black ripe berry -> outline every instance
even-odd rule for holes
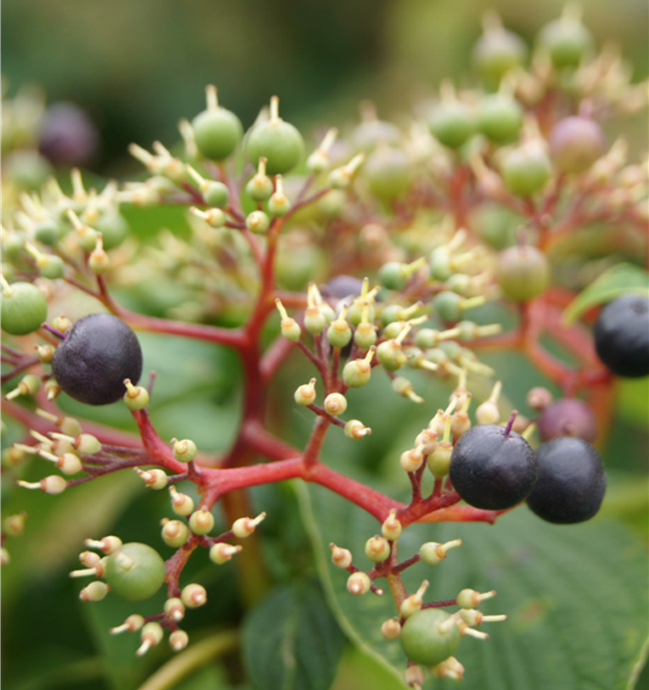
[[[139,342],[135,334],[125,322],[110,314],[99,313],[89,315],[76,322],[56,349],[52,362],[52,372],[60,388],[71,397],[83,403],[94,405],[105,405],[119,400],[127,392],[123,381],[128,378],[134,384],[138,383],[142,370],[142,354]]]
[[[600,455],[595,448],[582,439],[573,437],[561,437],[543,444],[536,450],[539,466],[539,475],[535,486],[527,500],[528,505],[535,514],[547,521],[560,524],[569,524],[582,522],[591,518],[598,512],[604,496],[606,485],[606,477]]]
[[[533,489],[536,480],[538,467],[535,453],[525,439],[515,432],[497,425],[487,424],[474,427],[463,434],[454,446],[450,464],[450,478],[454,488],[467,503],[478,508],[492,510],[502,510],[512,507],[525,499]]]
[[[622,377],[635,378],[649,375],[649,299],[641,295],[627,294],[606,305],[601,312],[594,329],[595,348],[600,359],[612,373]]]

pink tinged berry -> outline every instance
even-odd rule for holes
[[[550,154],[557,170],[566,173],[579,173],[586,170],[605,153],[606,141],[599,125],[595,121],[579,116],[570,116],[558,122],[553,128],[549,136]]]

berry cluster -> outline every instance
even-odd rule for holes
[[[186,610],[206,604],[207,592],[200,583],[179,584],[190,556],[204,547],[215,564],[223,564],[243,548],[230,540],[252,537],[265,515],[240,518],[223,497],[236,490],[289,479],[321,484],[377,518],[381,531],[365,543],[371,570],[358,569],[349,550],[331,544],[333,565],[348,571],[347,588],[351,595],[383,594],[376,580],[389,580],[398,615],[381,626],[385,639],[399,639],[409,663],[405,679],[415,688],[423,683],[423,665],[440,677],[461,678],[464,669],[454,656],[463,636],[487,637],[475,627],[506,616],[485,616],[475,607],[495,593],[463,590],[445,602],[424,602],[428,579],[412,595],[407,593],[400,574],[415,563],[438,566],[461,541],[427,542],[409,559],[398,561],[397,544],[403,529],[434,514],[437,521],[490,522],[524,502],[541,519],[558,524],[582,523],[598,513],[607,484],[601,457],[593,445],[609,418],[592,391],[610,390],[614,376],[637,377],[649,374],[649,299],[638,291],[625,294],[605,305],[589,331],[590,312],[579,326],[564,323],[561,312],[576,295],[561,283],[549,257],[574,231],[597,221],[614,233],[623,221],[637,241],[646,223],[647,174],[628,161],[625,143],[607,144],[599,119],[639,109],[638,90],[609,55],[595,56],[591,35],[571,11],[542,29],[528,70],[526,45],[489,14],[474,57],[485,88],[459,91],[446,83],[408,132],[384,121],[366,103],[361,122],[346,136],[330,128],[310,150],[298,129],[280,117],[277,96],[246,132],[238,116],[220,105],[215,87],[207,86],[205,111],[180,123],[181,147],[131,145],[130,152],[148,170],[144,180],[87,189],[81,171],[72,169],[70,186],[53,178],[32,189],[10,170],[7,183],[11,209],[2,231],[2,318],[6,413],[29,430],[3,452],[3,469],[22,487],[53,494],[117,471],[132,468],[150,490],[169,489],[174,517],[162,520],[162,539],[175,553],[165,561],[151,545],[110,537],[88,541],[76,575],[97,578],[81,591],[82,600],[99,601],[110,591],[132,603],[151,598],[166,585],[164,610],[148,617],[135,613],[112,632],[141,631],[140,655],[159,643],[166,628],[174,651],[186,647],[189,635],[177,627]],[[233,446],[223,455],[200,453],[195,442],[154,427],[148,409],[156,404],[153,372],[146,387],[139,385],[146,361],[135,330],[207,341],[236,351],[244,374],[240,425]],[[389,379],[393,395],[382,406],[405,398],[429,420],[398,460],[413,490],[408,505],[332,469],[321,455],[329,431],[359,443],[373,431],[355,391],[372,386],[379,375]],[[305,357],[314,373],[283,399],[313,413],[313,430],[303,449],[290,444],[269,428],[266,390],[284,362],[295,355]],[[490,347],[522,352],[565,396],[555,401],[547,388],[532,388],[526,402],[538,415],[533,422],[512,410],[494,370],[480,357]],[[134,207],[186,206],[189,236],[161,231],[152,243],[138,241],[127,218]],[[102,406],[124,401],[141,438],[60,413],[57,398],[67,396],[87,405]],[[131,312],[117,298],[118,291],[172,282],[182,298]],[[66,297],[72,287],[103,308],[73,320],[52,310],[75,309]],[[59,472],[32,483],[22,477],[29,455],[54,464]],[[423,375],[450,389],[449,400],[440,406],[420,395]],[[4,538],[21,534],[25,516],[17,513],[2,522],[2,564],[10,561]],[[541,339],[549,333],[580,362],[573,367],[550,353]],[[216,505],[222,506],[229,530],[214,537]],[[197,504],[182,484],[194,486],[201,501]]]

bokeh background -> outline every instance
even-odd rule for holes
[[[217,84],[223,105],[237,113],[247,127],[272,94],[280,95],[282,116],[306,130],[322,122],[343,126],[356,120],[361,99],[372,99],[385,119],[402,116],[420,96],[426,95],[447,76],[462,84],[470,80],[471,47],[481,32],[480,20],[485,8],[496,8],[506,25],[531,43],[539,27],[560,14],[563,1],[523,2],[516,0],[365,0],[316,2],[309,0],[77,0],[5,0],[2,7],[3,30],[2,69],[11,90],[30,81],[44,86],[49,101],[71,100],[86,108],[101,130],[103,153],[96,166],[103,172],[119,174],[124,170],[126,145],[134,140],[146,146],[155,140],[174,141],[177,120],[203,110],[205,83]],[[636,81],[648,73],[647,46],[648,4],[643,0],[584,0],[584,19],[599,43],[617,41],[632,64]],[[646,137],[646,120],[640,119],[635,128],[637,137]]]
[[[2,70],[8,95],[27,83],[41,85],[49,102],[72,101],[85,108],[99,129],[102,149],[90,168],[101,175],[121,177],[139,174],[141,167],[125,153],[133,140],[148,148],[155,139],[171,144],[177,139],[177,121],[203,110],[205,83],[217,84],[222,105],[237,112],[247,127],[272,94],[280,95],[282,115],[308,135],[324,124],[350,128],[358,120],[359,101],[373,99],[382,118],[398,120],[448,76],[463,84],[471,82],[471,47],[481,32],[480,18],[487,6],[497,9],[507,27],[517,32],[531,45],[538,28],[560,14],[563,3],[557,0],[543,2],[455,0],[219,0],[3,0]],[[124,665],[121,677],[129,688],[145,667],[131,669],[132,641],[116,649],[100,631],[112,625],[119,612],[109,607],[83,607],[77,603],[78,583],[69,582],[66,575],[82,537],[106,524],[136,539],[156,543],[159,517],[166,512],[166,496],[134,501],[143,492],[138,482],[109,479],[56,502],[33,491],[27,499],[30,516],[29,533],[16,547],[15,568],[2,577],[11,597],[3,601],[4,654],[3,679],[15,690],[104,687],[105,664]],[[231,356],[198,343],[182,344],[144,336],[147,367],[160,373],[157,389],[158,424],[182,428],[206,450],[226,447],[236,422],[238,373]],[[646,542],[645,477],[647,456],[647,384],[621,384],[616,423],[606,449],[606,464],[616,477],[607,513],[625,519]],[[645,0],[585,0],[584,19],[600,44],[610,40],[622,45],[636,81],[647,77],[649,8]],[[522,405],[526,389],[543,382],[525,362],[496,354],[490,363],[505,373],[505,387],[515,404]],[[236,592],[232,569],[213,576],[212,587],[222,595],[217,606],[196,615],[191,624],[210,626],[209,614],[227,623],[237,623]],[[380,671],[349,650],[335,688],[384,687]],[[636,153],[647,150],[647,121],[644,113],[626,126]],[[307,547],[304,534],[295,527],[287,553],[272,553],[276,568]],[[374,434],[371,450],[379,452],[395,443],[387,434]],[[269,548],[281,548],[282,531],[276,522],[270,526]],[[219,670],[217,675],[194,687],[219,687]],[[293,518],[287,495],[276,507]],[[207,429],[196,420],[213,419],[218,409],[218,421]],[[113,422],[129,423],[127,413]],[[284,425],[295,425],[290,412]],[[287,378],[285,390],[296,384]],[[366,456],[367,467],[377,457]]]

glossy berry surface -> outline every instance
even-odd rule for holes
[[[151,547],[142,543],[133,542],[124,544],[107,558],[104,577],[115,594],[128,601],[141,601],[154,595],[161,587],[165,578],[165,566],[162,557]]]
[[[463,434],[454,446],[450,466],[450,478],[455,489],[468,504],[478,508],[490,510],[502,510],[512,507],[525,499],[533,489],[537,477],[538,463],[534,452],[525,439],[515,432],[511,431],[507,435],[504,427],[489,424],[473,427]]]
[[[459,646],[461,639],[459,628],[456,624],[449,625],[450,614],[440,609],[435,608],[421,609],[408,618],[404,624],[399,638],[406,656],[416,663],[426,666],[435,666],[454,654]]]
[[[47,317],[47,303],[44,295],[34,284],[23,282],[18,282],[11,285],[11,288],[3,291],[1,301],[1,326],[4,331],[13,335],[25,335],[38,329]]]
[[[597,513],[601,505],[606,490],[606,477],[600,455],[595,448],[582,439],[570,437],[561,437],[543,444],[536,450],[539,466],[539,475],[535,486],[527,500],[528,506],[536,515],[549,522],[560,524],[569,524],[582,522],[591,518]]]
[[[579,399],[563,398],[547,406],[540,415],[537,421],[538,430],[542,440],[546,441],[563,436],[575,436],[591,443],[597,436],[597,422],[593,412],[587,403]]]
[[[142,370],[142,353],[139,342],[135,334],[126,323],[111,314],[90,314],[76,322],[56,349],[52,362],[53,374],[61,389],[71,397],[86,404],[101,405],[112,403],[122,398],[126,391],[123,381],[128,378],[135,385],[139,380]]]
[[[595,348],[600,359],[612,373],[622,377],[635,378],[649,375],[649,299],[641,295],[627,294],[609,303],[603,308],[595,325],[594,332]]]

